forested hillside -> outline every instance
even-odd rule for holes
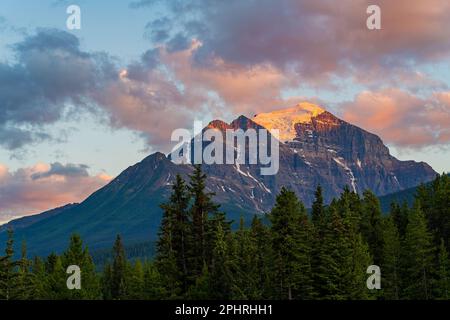
[[[127,259],[122,238],[118,235],[111,254],[101,272],[97,271],[90,254],[79,236],[73,235],[66,251],[60,255],[52,254],[45,259],[27,257],[25,243],[22,252],[22,258],[15,261],[13,247],[14,235],[10,230],[5,253],[0,259],[0,299],[337,299],[342,300],[353,299],[450,299],[449,237],[450,233],[450,181],[447,175],[437,176],[433,183],[418,187],[413,206],[393,203],[387,215],[382,215],[379,199],[368,190],[361,197],[347,188],[328,206],[324,206],[322,188],[318,186],[310,216],[293,191],[283,188],[276,198],[276,203],[267,217],[270,223],[263,223],[261,216],[255,215],[250,227],[241,226],[237,231],[231,231],[230,224],[213,200],[213,194],[205,191],[206,176],[198,165],[187,183],[178,175],[169,201],[161,205],[164,212],[154,260]],[[82,290],[68,290],[66,268],[70,265],[78,265],[82,271]],[[369,290],[366,285],[367,267],[374,264],[381,268],[381,290]]]

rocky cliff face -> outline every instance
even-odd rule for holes
[[[384,195],[408,188],[433,179],[436,173],[428,164],[411,161],[401,161],[390,155],[388,150],[379,137],[340,119],[319,107],[309,104],[299,104],[298,106],[268,114],[256,115],[253,120],[242,116],[228,125],[222,122],[213,121],[207,126],[223,130],[227,128],[237,129],[258,128],[279,129],[280,133],[280,155],[280,169],[276,176],[260,176],[258,165],[206,165],[204,169],[215,183],[210,185],[211,190],[217,193],[218,198],[225,202],[229,201],[262,211],[268,211],[273,204],[276,195],[283,186],[291,188],[308,207],[312,205],[314,189],[320,184],[324,190],[325,201],[329,202],[342,191],[345,186],[349,186],[351,190],[360,193],[369,188],[378,195]]]
[[[400,161],[389,154],[389,150],[377,136],[337,118],[322,108],[309,104],[301,104],[289,109],[258,115],[251,119],[241,116],[229,124],[219,120],[212,121],[207,127],[219,130],[257,128],[280,129],[279,172],[272,176],[260,175],[260,165],[237,164],[203,165],[203,169],[208,176],[207,189],[216,193],[215,201],[221,204],[230,219],[238,221],[240,214],[249,219],[256,213],[268,212],[275,202],[275,197],[283,186],[292,189],[308,208],[312,205],[314,191],[319,183],[323,188],[325,201],[329,201],[340,193],[346,185],[358,193],[370,188],[379,196],[409,188],[433,179],[436,173],[428,164],[411,161]],[[96,192],[82,203],[59,214],[18,230],[16,237],[26,239],[31,253],[44,254],[64,248],[70,235],[75,232],[80,234],[91,248],[110,247],[116,234],[120,233],[128,243],[135,241],[154,240],[157,235],[161,214],[159,205],[167,199],[177,173],[187,179],[194,167],[188,164],[176,165],[163,153],[155,153],[126,170],[106,186]],[[0,240],[6,235],[0,232]]]

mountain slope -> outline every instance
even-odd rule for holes
[[[400,161],[391,156],[379,137],[339,119],[322,108],[309,104],[299,104],[293,108],[256,116],[253,120],[241,116],[229,124],[219,120],[212,121],[207,127],[219,130],[233,129],[262,128],[261,123],[272,129],[279,129],[288,140],[281,140],[279,151],[279,172],[275,175],[263,177],[260,173],[261,164],[202,165],[208,177],[207,189],[216,193],[215,201],[221,204],[230,219],[238,220],[242,214],[247,221],[256,213],[263,213],[270,210],[280,189],[284,186],[294,190],[307,207],[312,205],[314,190],[319,183],[323,188],[325,201],[329,202],[347,185],[359,192],[369,188],[379,196],[409,188],[433,179],[436,174],[428,164],[411,161]],[[152,241],[156,239],[161,216],[159,205],[167,199],[176,174],[181,174],[185,179],[194,169],[190,164],[176,165],[161,153],[155,153],[123,172],[107,185],[93,194],[82,203],[57,215],[17,230],[16,239],[27,239],[29,251],[33,254],[47,254],[54,250],[59,251],[66,247],[70,234],[78,232],[92,249],[98,249],[111,246],[116,234],[120,233],[128,244],[135,242]],[[4,244],[5,232],[0,234],[0,245]]]
[[[10,228],[17,230],[27,227],[31,226],[33,224],[55,216],[69,209],[72,209],[79,204],[73,203],[75,204],[69,204],[53,209],[47,211],[42,213],[30,216],[26,216],[10,221],[10,222],[0,226],[0,232],[5,231]]]

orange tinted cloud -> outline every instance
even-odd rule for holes
[[[112,178],[103,173],[93,176],[71,173],[66,175],[62,170],[51,174],[52,166],[46,164],[40,163],[31,167],[18,169],[17,171],[11,171],[4,165],[0,164],[0,222],[4,222],[16,217],[38,213],[60,206],[70,203],[79,202],[83,200],[92,193],[103,186],[111,180]]]
[[[290,0],[228,1],[214,0],[203,3],[193,0],[180,1],[176,0],[144,1],[146,5],[165,5],[176,12],[165,17],[169,22],[163,31],[170,35],[172,30],[166,28],[174,25],[184,30],[182,34],[176,33],[162,40],[163,44],[173,46],[174,42],[181,44],[193,39],[198,39],[203,45],[195,55],[197,63],[208,66],[211,60],[219,58],[229,64],[236,64],[247,68],[269,64],[273,67],[283,71],[290,70],[307,82],[315,82],[319,79],[326,79],[333,75],[380,80],[375,78],[367,78],[366,75],[376,73],[380,76],[394,67],[409,70],[412,65],[437,61],[444,61],[450,55],[450,29],[447,24],[450,19],[450,2],[446,0],[379,0],[375,2],[368,0],[344,0],[339,2],[324,0]],[[382,30],[372,32],[366,28],[367,7],[373,4],[380,5],[382,17]],[[148,30],[156,33],[161,30]]]
[[[343,109],[342,115],[345,120],[377,134],[381,136],[385,142],[406,147],[422,147],[439,144],[448,144],[450,141],[450,105],[449,92],[436,93],[429,97],[425,98],[415,96],[410,93],[397,89],[386,89],[374,92],[366,91],[359,94],[353,102],[347,103],[342,105]]]
[[[294,84],[285,73],[270,64],[260,64],[252,66],[244,66],[239,64],[227,62],[221,58],[217,58],[210,60],[207,66],[194,62],[195,53],[202,48],[202,44],[198,41],[194,40],[189,48],[175,52],[167,52],[163,47],[161,58],[162,62],[171,69],[178,80],[182,82],[186,90],[193,92],[202,92],[202,96],[207,96],[209,92],[214,92],[220,100],[217,104],[223,103],[234,113],[244,113],[269,110],[268,109],[284,103],[280,95],[282,88]]]

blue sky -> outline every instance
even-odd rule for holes
[[[449,171],[450,34],[447,22],[450,16],[449,6],[446,1],[432,0],[427,7],[420,1],[390,3],[381,0],[383,28],[378,34],[364,27],[366,1],[345,1],[338,7],[326,1],[254,0],[225,2],[210,0],[61,1],[3,0],[0,4],[0,83],[6,89],[0,91],[0,127],[0,181],[0,191],[18,199],[0,208],[0,216],[34,213],[47,207],[33,198],[27,203],[24,193],[41,186],[28,178],[34,172],[48,169],[55,163],[80,169],[79,183],[86,186],[83,191],[70,189],[71,181],[47,181],[49,189],[57,182],[64,194],[56,200],[48,198],[47,206],[84,196],[151,152],[168,148],[171,130],[178,127],[191,127],[194,119],[210,120],[220,118],[229,121],[241,114],[251,116],[256,113],[289,106],[301,100],[315,101],[340,117],[380,136],[397,158],[428,162],[438,172]],[[66,8],[71,3],[81,7],[81,30],[68,30]],[[13,84],[16,79],[27,79]],[[45,62],[48,69],[40,68]]]

